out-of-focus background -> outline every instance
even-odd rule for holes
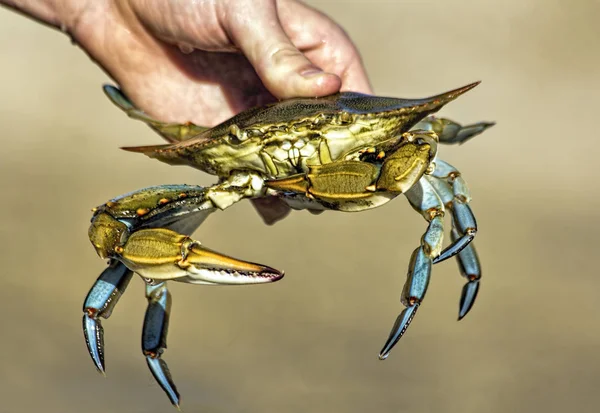
[[[441,114],[461,122],[496,120],[498,125],[462,147],[442,147],[442,157],[460,168],[471,187],[480,230],[476,243],[484,268],[484,281],[474,310],[459,324],[456,320],[462,280],[452,260],[435,267],[427,297],[410,329],[385,363],[376,357],[401,306],[399,299],[409,257],[426,225],[402,198],[381,208],[359,214],[326,213],[316,217],[300,211],[273,227],[266,227],[248,202],[212,216],[195,236],[214,249],[286,270],[283,281],[266,286],[217,288],[172,284],[173,303],[167,360],[183,398],[184,412],[532,412],[597,412],[600,406],[600,280],[597,263],[600,202],[596,119],[600,89],[599,2],[521,1],[363,1],[309,1],[338,21],[358,44],[377,94],[405,97],[424,97],[481,79],[484,83],[444,109]],[[119,151],[118,146],[159,143],[161,139],[142,124],[130,120],[108,102],[99,86],[109,80],[65,36],[0,8],[0,193],[0,245],[3,283],[0,292],[0,412],[171,412],[172,407],[149,373],[140,351],[140,331],[146,303],[141,280],[134,279],[110,320],[105,321],[107,380],[96,373],[81,335],[81,305],[88,290],[104,266],[87,239],[90,208],[124,192],[162,183],[210,183],[208,176]]]

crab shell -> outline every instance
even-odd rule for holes
[[[407,99],[373,96],[350,92],[345,92],[319,98],[297,98],[247,110],[218,125],[184,141],[172,144],[153,146],[127,147],[122,149],[134,152],[140,152],[171,165],[187,165],[220,177],[227,177],[233,170],[248,170],[258,172],[268,178],[280,178],[295,173],[308,171],[309,166],[322,165],[342,159],[349,153],[364,147],[373,146],[409,130],[423,118],[436,112],[446,104],[479,84],[475,83],[432,97],[421,99]]]

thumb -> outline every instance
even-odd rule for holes
[[[295,97],[311,97],[327,95],[339,91],[341,84],[341,80],[337,75],[324,72],[316,66],[301,52],[295,47],[285,32],[280,23],[275,4],[271,1],[264,1],[265,5],[257,5],[253,3],[251,7],[241,10],[237,8],[234,13],[228,14],[227,21],[224,25],[232,40],[241,50],[250,62],[267,89],[275,96],[280,99]],[[263,3],[262,0],[255,3]]]

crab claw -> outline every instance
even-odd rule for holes
[[[284,273],[267,266],[255,263],[239,260],[203,247],[198,241],[192,241],[185,259],[179,262],[178,265],[187,268],[188,275],[182,279],[175,280],[194,284],[198,283],[221,284],[259,284],[277,281],[283,277]]]
[[[284,274],[273,268],[255,263],[239,260],[204,247],[201,243],[171,230],[163,228],[153,228],[138,231],[132,234],[119,252],[119,258],[131,269],[145,278],[160,281],[172,280],[194,284],[215,284],[224,285],[269,283],[281,279]]]

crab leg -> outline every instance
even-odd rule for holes
[[[434,263],[439,263],[457,254],[469,244],[474,238],[477,232],[477,226],[475,218],[468,204],[470,200],[470,194],[468,188],[459,171],[449,164],[441,160],[437,160],[435,169],[431,175],[434,178],[429,180],[434,186],[442,198],[444,203],[451,206],[454,224],[461,235],[456,239],[434,259]]]
[[[493,122],[481,122],[469,125],[463,126],[451,120],[443,118],[439,118],[434,116],[428,116],[413,127],[413,129],[420,129],[433,131],[438,135],[440,143],[449,144],[462,144],[496,124]]]
[[[105,374],[103,333],[103,329],[99,317],[107,319],[111,314],[114,307],[127,287],[134,273],[117,260],[111,260],[110,264],[101,274],[89,292],[84,302],[83,311],[83,327],[86,344],[90,355],[99,372]]]
[[[472,243],[471,243],[457,255],[457,259],[462,276],[468,280],[466,284],[463,287],[459,307],[459,313],[458,320],[463,319],[471,309],[477,296],[479,290],[481,275],[481,267],[475,248]],[[453,240],[458,238],[461,236],[457,229],[453,226],[451,236]]]
[[[172,379],[168,366],[161,356],[167,346],[166,342],[171,304],[171,297],[165,282],[155,284],[150,284],[146,285],[146,297],[148,301],[148,305],[145,316],[142,337],[142,350],[148,365],[155,379],[167,394],[172,404],[178,408],[180,399],[179,394]]]
[[[452,243],[445,251],[451,250],[455,246],[461,247],[461,240],[470,239],[464,232],[476,227],[468,203],[470,196],[466,185],[455,168],[443,161],[438,160],[434,176],[425,177],[432,185],[438,193],[444,203],[453,211],[452,230],[451,235]],[[473,305],[479,289],[479,281],[481,277],[481,269],[475,248],[471,242],[458,252],[457,258],[462,275],[468,280],[462,291],[459,309],[459,321],[469,312]],[[467,211],[467,220],[462,216]],[[434,259],[434,263],[439,262]]]
[[[432,185],[425,179],[420,179],[405,195],[415,210],[419,211],[430,224],[421,240],[421,245],[413,252],[410,261],[407,279],[402,292],[401,301],[406,307],[397,318],[388,338],[379,355],[380,360],[386,359],[392,349],[405,332],[415,315],[425,295],[429,283],[433,258],[439,254],[442,246],[444,230],[443,226],[444,206]]]
[[[458,200],[454,200],[452,204],[453,221],[460,231],[460,237],[456,239],[433,260],[434,265],[458,254],[471,243],[475,236],[477,231],[477,225],[473,214],[469,206],[465,202]]]
[[[145,123],[166,140],[170,142],[177,142],[189,139],[210,128],[196,125],[190,122],[182,124],[174,123],[167,123],[159,121],[149,116],[141,110],[135,107],[128,97],[117,87],[109,85],[104,85],[103,90],[112,103],[117,106],[133,119],[139,120]]]

